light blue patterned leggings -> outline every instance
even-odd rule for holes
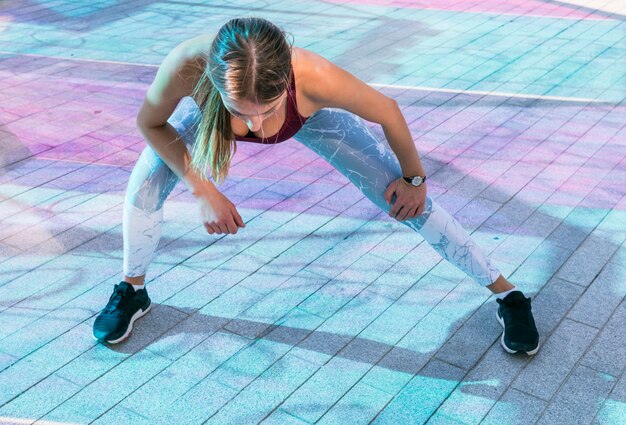
[[[375,204],[387,213],[390,208],[384,197],[384,192],[390,183],[402,175],[399,163],[388,145],[377,139],[360,117],[339,109],[322,109],[309,118],[302,129],[294,136],[296,140],[321,156],[344,175]],[[172,172],[150,147],[146,147],[134,168],[130,178],[126,194],[123,225],[124,243],[124,274],[131,277],[145,275],[160,238],[163,213],[163,203],[178,181],[178,177]],[[469,235],[455,219],[427,196],[424,214],[412,219],[401,222],[421,234],[440,255],[484,286],[492,284],[501,274],[471,239]],[[199,112],[193,100],[185,97],[169,121],[182,136],[186,145],[190,148],[194,141],[195,127]]]

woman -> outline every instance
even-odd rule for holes
[[[209,169],[214,182],[225,180],[238,141],[276,144],[292,137],[323,157],[346,176],[372,201],[392,217],[419,232],[442,256],[496,294],[499,305],[497,318],[504,328],[501,341],[506,352],[534,354],[538,348],[538,336],[532,315],[530,300],[505,279],[471,240],[460,224],[427,196],[426,175],[405,120],[397,103],[315,53],[289,45],[283,31],[268,21],[258,18],[245,18],[228,21],[213,39],[201,36],[182,43],[166,57],[147,93],[137,117],[138,126],[148,142],[131,175],[126,195],[123,222],[124,244],[124,279],[115,288],[107,305],[94,322],[94,337],[113,344],[129,336],[134,321],[149,311],[150,303],[144,284],[147,269],[160,237],[164,201],[180,178],[197,198],[205,228],[209,234],[234,234],[245,225],[235,206],[204,174]],[[381,124],[389,146],[379,141],[368,129],[362,119]],[[171,115],[184,97],[183,104]]]

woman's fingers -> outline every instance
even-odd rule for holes
[[[234,219],[232,219],[227,221],[226,226],[229,234],[236,234],[237,232],[238,227],[237,226]]]
[[[211,224],[205,222],[204,225],[205,228],[209,234],[213,234],[218,232],[220,230],[218,229],[217,229],[215,225],[211,225]]]
[[[219,223],[213,222],[209,223],[205,222],[204,225],[205,228],[209,234],[218,234],[227,233],[226,230],[223,225],[217,224]]]
[[[402,208],[403,207],[396,202],[393,206],[391,210],[389,212],[389,216],[394,217],[392,218],[398,219],[399,214]]]
[[[234,209],[234,211],[233,215],[235,220],[235,224],[239,227],[245,227],[245,224],[242,218],[236,209]]]
[[[399,221],[403,221],[411,217],[410,216],[411,209],[407,207],[405,208],[404,208],[402,213],[400,216]]]
[[[221,233],[228,234],[230,233],[229,230],[228,226],[226,222],[222,222],[218,224],[218,225],[221,231]]]
[[[386,200],[388,204],[391,204],[392,196],[395,191],[397,187],[398,182],[397,180],[389,184],[384,193],[385,200]]]
[[[419,216],[420,206],[418,206],[411,210],[411,213],[408,218],[410,219],[417,218],[415,217]]]
[[[389,215],[397,219],[400,215],[402,210],[405,209],[406,211],[406,208],[402,203],[397,200],[396,201],[389,212]]]
[[[403,206],[397,217],[398,221],[402,221],[405,220],[410,217],[411,208],[408,206]]]
[[[420,204],[416,212],[416,216],[422,215],[425,209],[425,202],[421,204]]]
[[[397,221],[402,221],[415,218],[420,215],[423,211],[423,206],[421,205],[417,205],[419,206],[411,208],[409,207],[401,207],[401,210],[396,217]]]
[[[238,226],[233,216],[231,219],[227,221],[221,223],[213,222],[209,223],[205,222],[204,225],[205,228],[209,234],[237,234]]]

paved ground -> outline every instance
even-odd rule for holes
[[[345,1],[288,1],[10,0],[0,6],[0,423],[164,423],[377,424],[617,424],[626,417],[626,84],[626,11],[619,1]],[[122,252],[121,207],[128,175],[144,143],[134,126],[134,116],[163,56],[180,41],[205,31],[214,31],[230,17],[252,14],[269,18],[293,34],[296,45],[317,51],[399,101],[429,173],[431,195],[455,215],[510,279],[531,296],[543,347],[534,358],[508,355],[501,349],[494,297],[441,259],[422,238],[375,208],[354,186],[317,156],[292,140],[269,148],[240,143],[232,174],[221,190],[236,203],[248,226],[234,237],[207,236],[196,217],[192,197],[179,185],[167,203],[163,240],[150,272],[148,289],[155,305],[126,343],[110,347],[98,344],[91,337],[91,324],[119,279]]]

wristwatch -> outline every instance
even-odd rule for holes
[[[414,176],[410,177],[402,176],[405,181],[413,186],[417,187],[423,184],[426,180],[426,176]]]

